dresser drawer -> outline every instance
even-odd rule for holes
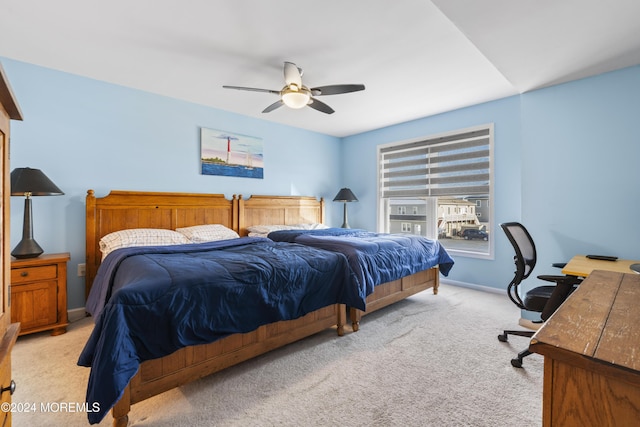
[[[49,265],[29,267],[13,268],[11,271],[11,284],[17,284],[42,280],[53,279],[57,279],[57,265],[53,264]]]

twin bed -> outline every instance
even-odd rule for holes
[[[96,316],[96,327],[78,363],[92,368],[87,395],[88,402],[100,402],[100,411],[88,414],[90,423],[99,422],[111,407],[115,425],[126,425],[131,405],[163,392],[329,328],[343,336],[347,307],[354,332],[358,329],[361,316],[429,288],[437,293],[440,271],[447,274],[453,262],[437,242],[428,243],[426,261],[402,261],[404,248],[425,240],[404,236],[400,241],[385,239],[388,235],[335,229],[310,230],[306,232],[278,231],[265,238],[245,237],[258,226],[276,229],[295,224],[323,224],[325,201],[310,197],[268,196],[234,197],[230,200],[219,194],[161,193],[114,191],[99,199],[90,189],[86,198],[87,290],[89,311]],[[197,244],[173,244],[169,246],[122,248],[103,259],[100,240],[111,233],[135,229],[172,230],[200,230],[203,224],[216,224],[244,238]],[[383,260],[381,271],[399,268],[392,280],[382,282],[390,274],[377,274],[378,252],[387,247],[393,248],[394,258]],[[346,237],[342,233],[349,233],[347,240],[358,242],[347,249],[335,245]],[[228,278],[224,281],[202,278],[208,274]],[[137,285],[116,289],[130,279]],[[152,272],[160,273],[159,279],[148,280]],[[210,313],[225,313],[211,320]],[[206,327],[215,321],[217,330]],[[200,265],[207,274],[196,273]],[[214,292],[219,298],[203,292]]]

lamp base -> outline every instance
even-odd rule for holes
[[[30,258],[34,258],[40,256],[44,251],[33,238],[29,238],[21,240],[11,253],[12,256],[18,259]]]
[[[344,219],[341,228],[349,229],[350,227],[348,223],[347,204],[348,203],[344,202],[344,208],[343,213]]]

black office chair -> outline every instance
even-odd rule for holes
[[[502,223],[501,226],[516,252],[514,259],[516,267],[515,275],[508,287],[507,292],[511,301],[521,309],[541,313],[541,323],[547,320],[561,305],[581,281],[580,277],[561,275],[543,275],[537,276],[540,280],[556,283],[553,285],[539,286],[527,291],[523,300],[520,296],[519,289],[521,282],[528,278],[535,266],[537,257],[535,245],[531,236],[522,224],[515,222]],[[508,341],[508,335],[513,335],[527,337],[532,337],[535,331],[512,330],[505,330],[503,334],[498,335],[499,341],[504,342]],[[523,358],[531,354],[528,348],[520,352],[517,357],[511,360],[512,367],[522,368]]]

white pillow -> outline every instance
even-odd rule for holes
[[[325,229],[330,227],[320,223],[301,223],[303,224],[282,225],[284,224],[272,225],[259,225],[251,226],[247,227],[250,237],[267,237],[268,234],[273,231],[302,229],[306,230],[319,229]]]
[[[301,224],[296,224],[291,226],[296,228],[293,229],[303,229],[308,230],[321,229],[325,229],[330,228],[326,225],[321,223],[305,223]]]
[[[220,224],[209,224],[205,225],[201,225],[181,228],[175,230],[183,235],[192,242],[196,243],[213,241],[230,239],[239,238],[238,233],[227,227]]]
[[[141,246],[157,246],[185,244],[192,242],[182,234],[172,230],[162,229],[139,228],[137,229],[130,229],[122,230],[110,233],[102,237],[99,242],[99,246],[102,253],[102,260],[112,251],[119,248]]]
[[[299,227],[294,227],[286,225],[256,225],[254,226],[250,226],[246,228],[250,233],[263,234],[267,234],[273,231],[295,229]]]

